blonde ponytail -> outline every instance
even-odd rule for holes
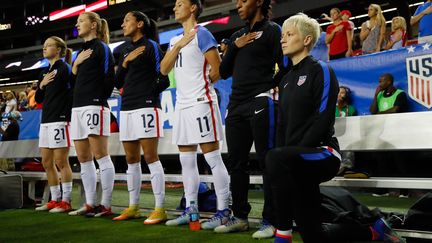
[[[68,49],[66,42],[61,38],[56,36],[50,36],[52,37],[47,38],[55,41],[57,47],[61,49],[59,56],[60,58],[64,57],[66,63],[71,64],[72,55],[72,51],[69,47]]]
[[[107,44],[109,44],[109,40],[110,38],[109,33],[109,29],[108,24],[106,20],[102,18],[100,18],[99,14],[92,12],[84,12],[80,14],[85,14],[90,20],[90,22],[96,22],[97,25],[96,30],[97,38],[106,43]]]
[[[101,22],[100,32],[98,32],[98,38],[100,39],[107,44],[109,44],[110,40],[109,27],[107,22],[105,18],[104,20],[102,17]]]

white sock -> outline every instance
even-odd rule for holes
[[[60,185],[56,185],[54,186],[50,186],[51,198],[51,200],[55,201],[59,201],[61,198],[61,190]]]
[[[198,196],[199,182],[200,182],[199,178],[199,174],[197,164],[197,152],[180,152],[180,160],[182,167],[182,176],[186,202],[186,207],[189,207],[191,201],[195,201],[195,205],[198,205]]]
[[[139,205],[140,196],[141,184],[141,174],[142,176],[141,163],[139,162],[136,163],[128,164],[127,177],[127,182],[129,194],[129,205]]]
[[[72,182],[63,182],[65,183],[61,183],[63,193],[62,196],[62,200],[69,203],[71,202],[71,196],[72,186]]]
[[[151,176],[151,180],[152,188],[155,199],[155,208],[163,208],[164,206],[165,190],[165,182],[164,171],[160,161],[155,161],[155,162],[148,164]]]
[[[93,161],[86,161],[88,162],[81,163],[81,177],[83,184],[84,189],[86,198],[86,204],[90,206],[95,206],[96,198],[97,197],[96,190],[96,169],[95,165]]]
[[[220,210],[227,209],[229,205],[230,190],[229,189],[230,178],[228,174],[227,170],[224,164],[219,149],[211,152],[204,154],[205,159],[211,168],[214,181],[214,185],[217,198],[217,209]]]
[[[107,208],[111,207],[112,195],[112,193],[114,185],[114,181],[115,171],[114,166],[109,155],[106,156],[101,158],[97,160],[100,170],[101,180],[102,192],[102,196],[101,205],[105,206]]]

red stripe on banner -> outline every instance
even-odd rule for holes
[[[69,128],[69,122],[67,122],[66,127],[66,132],[67,146],[69,149],[70,145],[70,140],[69,131],[68,126]]]
[[[154,107],[154,109],[156,116],[156,123],[157,135],[158,139],[160,137],[160,133],[159,120],[159,116],[157,108],[158,107]]]
[[[414,96],[414,89],[413,85],[414,87],[413,76],[410,76],[410,82],[411,86],[410,84],[411,90],[410,88],[411,92],[411,96]]]
[[[216,123],[215,118],[214,111],[211,98],[210,96],[209,83],[206,72],[207,60],[205,60],[203,69],[203,73],[205,84],[206,95],[209,102],[211,113],[212,123],[213,125],[215,143],[217,140],[217,134]]]
[[[100,106],[102,107],[100,111],[100,135],[103,136],[103,116],[104,106]]]
[[[85,11],[86,5],[84,4],[82,5],[80,5],[72,7],[71,8],[58,10],[50,13],[49,16],[50,21],[52,21],[67,18],[74,16],[76,16]]]
[[[427,101],[428,105],[431,105],[430,90],[430,80],[428,80],[426,81],[427,85]]]
[[[420,99],[419,90],[419,80],[416,76],[416,98],[419,99]]]
[[[421,79],[422,92],[421,97],[422,95],[422,102],[425,102],[425,90],[424,79]]]
[[[107,5],[107,1],[105,0],[100,0],[91,4],[86,5],[86,7],[85,11],[88,12],[92,12],[97,10],[101,10],[106,8],[108,7]]]

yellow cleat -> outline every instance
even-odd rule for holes
[[[118,216],[113,218],[114,221],[120,221],[130,219],[136,219],[141,217],[138,206],[135,206],[131,207],[131,206],[128,208],[123,210],[121,214]]]
[[[144,222],[144,224],[150,225],[154,224],[158,224],[162,222],[167,220],[167,216],[164,208],[155,208],[155,209]]]

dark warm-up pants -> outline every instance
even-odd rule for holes
[[[269,181],[271,185],[272,195],[275,211],[276,218],[275,223],[276,228],[280,230],[287,230],[292,229],[292,223],[294,218],[302,238],[305,243],[334,242],[352,240],[371,240],[371,230],[367,227],[361,227],[358,225],[344,225],[338,224],[322,225],[320,212],[321,196],[319,188],[319,184],[333,178],[338,171],[340,164],[340,159],[330,152],[333,149],[317,148],[295,147],[279,147],[268,152],[266,158],[266,167],[268,171]]]
[[[226,137],[228,149],[228,166],[230,173],[232,198],[233,202],[232,209],[235,216],[244,219],[248,217],[251,207],[248,201],[249,177],[249,155],[252,144],[255,143],[255,148],[260,167],[263,171],[264,200],[263,219],[268,220],[271,224],[274,218],[273,214],[270,190],[265,165],[265,157],[268,150],[274,147],[275,135],[276,106],[271,98],[265,97],[255,97],[252,101],[229,107],[227,116],[225,121],[226,131]]]

